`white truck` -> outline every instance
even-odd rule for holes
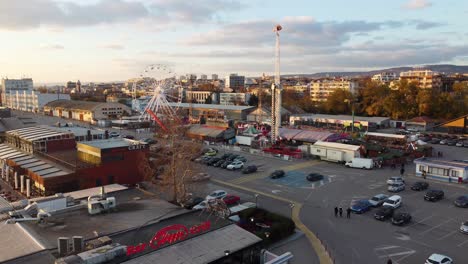
[[[345,166],[348,167],[355,168],[368,169],[372,169],[374,164],[374,162],[372,159],[364,158],[354,158],[354,159],[345,163]]]

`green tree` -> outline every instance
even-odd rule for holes
[[[354,99],[350,91],[342,89],[337,89],[329,95],[326,102],[325,101],[324,107],[326,112],[332,114],[347,114],[351,113],[351,107],[350,103],[345,102],[346,100],[353,101]]]
[[[388,85],[375,82],[369,80],[363,83],[358,95],[360,104],[359,105],[360,107],[358,112],[366,115],[373,116],[387,116],[388,114],[385,108],[385,99],[389,96],[391,91]]]

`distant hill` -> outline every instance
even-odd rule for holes
[[[312,78],[335,77],[345,76],[350,77],[360,77],[371,76],[383,72],[394,72],[398,74],[404,71],[408,71],[414,69],[414,67],[397,67],[391,68],[369,71],[355,72],[323,72],[311,74],[297,74],[281,75],[285,77],[290,77],[299,76]],[[464,74],[468,73],[468,66],[446,65],[426,65],[421,67],[421,68],[430,70],[446,74],[453,74],[457,73]]]

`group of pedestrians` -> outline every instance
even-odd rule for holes
[[[338,217],[338,213],[340,217],[343,217],[343,208],[341,207],[335,207],[334,210],[335,217]],[[351,213],[351,209],[348,207],[346,210],[346,216],[349,220],[350,219]]]

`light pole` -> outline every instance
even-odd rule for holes
[[[352,118],[351,131],[353,135],[354,132],[354,111],[355,113],[354,106],[354,102],[355,104],[354,100],[346,99],[343,101],[349,104],[351,104],[352,112]]]
[[[291,209],[291,219],[293,216],[293,209],[295,206],[295,204],[294,203],[290,203],[289,206]]]
[[[258,205],[257,203],[259,194],[255,194],[254,197],[255,195],[255,205],[257,209]]]

